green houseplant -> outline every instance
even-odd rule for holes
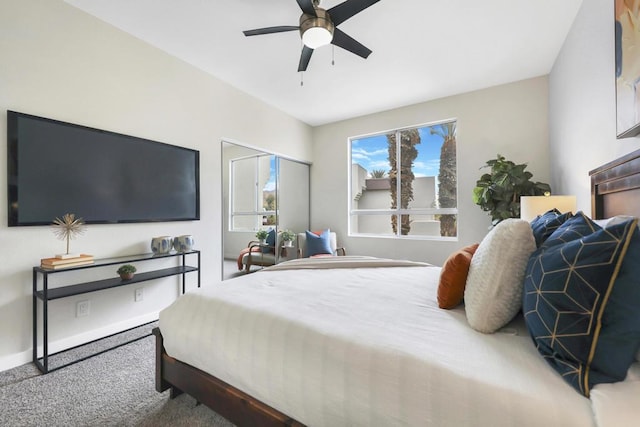
[[[134,274],[137,270],[136,267],[130,264],[127,264],[120,266],[117,271],[117,272],[120,276],[122,280],[129,280],[133,278]]]
[[[283,241],[285,246],[292,246],[292,241],[293,241],[295,237],[295,233],[293,231],[289,230],[283,230],[281,233],[281,237]]]
[[[517,164],[498,154],[496,159],[488,160],[483,168],[490,168],[492,172],[483,174],[477,182],[473,192],[473,200],[481,209],[490,213],[493,227],[506,218],[518,218],[520,214],[520,196],[538,196],[552,192],[549,184],[531,181],[533,174],[526,170],[527,164]]]
[[[255,236],[259,241],[263,242],[267,239],[268,235],[268,231],[263,229],[261,229],[256,232]]]

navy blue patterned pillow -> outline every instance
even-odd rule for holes
[[[561,225],[567,220],[572,217],[572,213],[568,212],[563,214],[554,208],[541,215],[538,216],[530,222],[536,242],[536,246],[538,247]]]
[[[602,318],[602,327],[597,349],[593,359],[592,366],[594,370],[606,372],[621,381],[626,377],[629,367],[634,361],[634,356],[640,347],[640,230],[636,227],[633,234]]]
[[[636,228],[633,234],[602,318],[602,326],[598,343],[592,363],[592,367],[596,376],[601,372],[607,372],[610,376],[623,381],[634,358],[634,354],[640,346],[640,231]],[[581,212],[577,212],[575,216],[565,222],[543,243],[542,249],[583,237],[601,229],[601,228]],[[626,216],[613,218],[608,223],[608,227],[634,218]]]
[[[593,361],[604,361],[605,353],[617,350],[600,345],[600,338],[607,325],[603,323],[604,314],[627,250],[637,226],[637,220],[631,220],[601,230],[587,218],[580,214],[574,228],[559,229],[548,238],[552,244],[539,248],[530,258],[525,275],[523,305],[523,310],[527,327],[539,351],[551,366],[559,372],[568,383],[587,397],[592,386],[599,383],[620,381],[616,374],[621,368],[609,369],[609,363],[597,364]],[[561,238],[568,238],[570,232],[575,237],[582,232],[584,236],[564,242]]]
[[[582,211],[578,211],[575,216],[566,219],[563,223],[556,227],[540,246],[542,248],[548,248],[557,244],[563,244],[584,237],[602,229],[602,228],[585,215]]]

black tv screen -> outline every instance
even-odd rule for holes
[[[8,176],[8,226],[45,225],[69,212],[84,219],[85,223],[118,223],[199,220],[199,151],[134,137],[7,110]]]

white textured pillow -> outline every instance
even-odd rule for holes
[[[492,333],[509,323],[522,307],[523,279],[528,260],[531,254],[536,248],[535,239],[529,222],[519,219],[506,219],[493,228],[482,241],[472,259],[467,280],[464,297],[467,320],[473,328],[484,333]]]

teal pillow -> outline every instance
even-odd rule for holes
[[[330,230],[326,228],[320,235],[316,235],[316,234],[307,230],[306,233],[306,256],[309,257],[316,255],[322,254],[326,254],[333,255],[330,238]]]
[[[617,347],[614,337],[617,333],[607,322],[607,318],[616,317],[615,304],[609,307],[609,303],[619,298],[613,296],[624,260],[637,227],[637,220],[629,220],[603,230],[580,213],[574,221],[574,225],[558,228],[530,258],[525,275],[523,305],[526,324],[538,350],[552,367],[558,371],[566,381],[587,397],[594,384],[620,381],[631,364],[625,366],[621,363],[627,357],[610,357],[615,352],[625,353],[627,349]],[[608,309],[612,309],[611,316],[604,315]]]
[[[569,212],[562,214],[556,209],[554,208],[541,215],[538,216],[530,222],[537,247],[540,247],[553,232],[561,225],[570,218],[571,218],[573,213]]]

